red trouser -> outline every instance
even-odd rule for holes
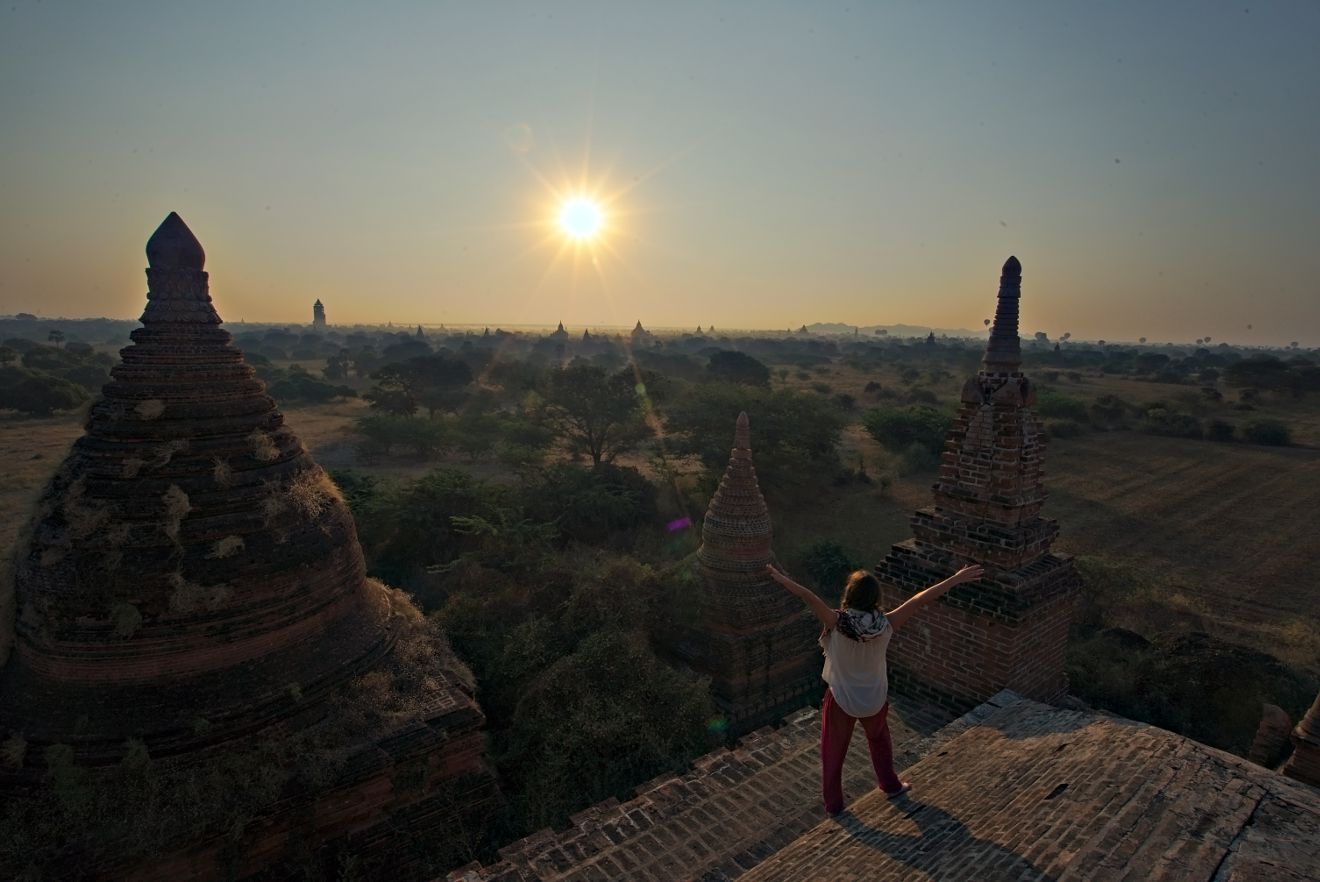
[[[822,784],[825,808],[828,813],[835,814],[843,809],[842,768],[857,718],[850,716],[836,704],[831,690],[827,688],[822,707],[821,751],[822,769]],[[867,738],[870,756],[879,787],[888,794],[898,791],[902,785],[894,769],[892,745],[887,719],[890,704],[886,703],[878,712],[861,720]]]

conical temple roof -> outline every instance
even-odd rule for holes
[[[148,242],[148,305],[85,428],[39,503],[29,545],[18,561],[15,587],[19,613],[14,654],[0,675],[0,731],[15,731],[32,743],[70,743],[88,762],[115,753],[127,738],[144,738],[153,754],[175,752],[255,731],[296,714],[306,716],[319,697],[381,655],[389,646],[386,599],[367,583],[353,521],[333,485],[290,429],[224,329],[210,299],[201,244],[173,212]]]
[[[1010,256],[1003,266],[1001,276],[994,321],[983,362],[984,369],[989,372],[1011,373],[1021,369],[1021,355],[1018,323],[1021,291],[1021,265],[1015,256]]]
[[[746,412],[739,414],[736,426],[734,444],[726,471],[709,505],[702,527],[702,544],[697,558],[707,576],[718,581],[731,579],[741,581],[753,578],[763,578],[765,566],[773,559],[771,523],[768,510],[757,481],[750,446],[750,427]]]

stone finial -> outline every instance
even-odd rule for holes
[[[138,341],[143,331],[189,334],[201,326],[219,327],[221,320],[213,306],[209,293],[208,276],[202,269],[205,261],[205,253],[199,241],[176,212],[171,212],[148,239],[146,250],[149,263],[146,273],[148,282],[147,305],[140,319],[145,328],[133,332],[133,339]]]
[[[748,416],[744,410],[739,415],[736,422],[734,448],[740,450],[746,450],[750,452],[750,428]]]
[[[150,267],[154,269],[181,269],[202,270],[205,262],[205,252],[199,241],[176,212],[171,212],[150,237],[146,246],[146,253]]]
[[[983,361],[983,370],[993,373],[1013,373],[1019,371],[1021,366],[1020,342],[1018,329],[1019,307],[1021,292],[1021,266],[1016,257],[1010,256],[1002,268],[995,315],[991,334]]]

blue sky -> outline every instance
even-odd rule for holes
[[[645,324],[652,326],[788,327],[814,321],[977,327],[991,309],[999,266],[1010,252],[1024,262],[1023,328],[1090,338],[1320,342],[1320,162],[1320,5],[1312,3],[583,3],[11,3],[0,23],[0,312],[133,317],[141,310],[145,238],[169,210],[178,210],[205,244],[216,304],[226,320],[307,321],[313,298],[325,301],[332,322]],[[606,229],[591,245],[572,247],[552,223],[558,199],[581,189],[606,198]]]

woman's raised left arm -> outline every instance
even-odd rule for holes
[[[803,600],[826,629],[832,629],[837,622],[838,612],[831,608],[812,591],[796,582],[772,565],[767,565],[766,570],[768,576],[791,593]]]

